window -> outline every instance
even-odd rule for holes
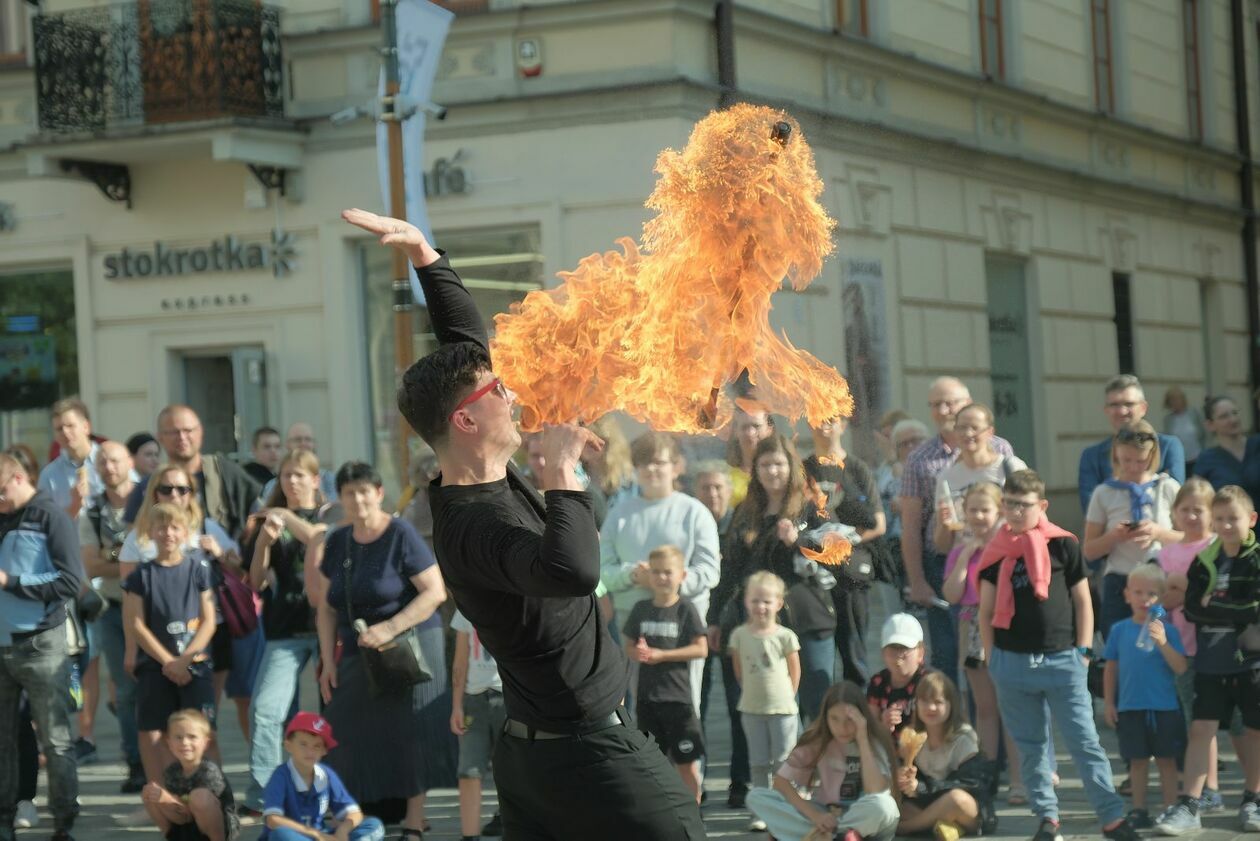
[[[543,286],[543,260],[538,226],[517,226],[509,227],[435,232],[435,240],[449,252],[451,263],[469,289],[487,325],[492,328],[494,315],[508,310],[511,303],[521,300],[527,292]],[[363,277],[373,462],[381,474],[391,500],[395,497],[408,478],[399,473],[397,458],[400,421],[395,398],[396,384],[390,250],[368,242],[359,248]],[[416,305],[412,311],[414,359],[427,354],[437,347],[426,308]]]
[[[1183,0],[1183,14],[1184,48],[1188,117],[1188,133],[1191,138],[1198,140],[1203,138],[1201,79],[1200,74],[1200,56],[1198,22],[1198,0]]]
[[[1113,273],[1112,280],[1114,308],[1114,322],[1116,335],[1118,359],[1118,372],[1122,374],[1136,374],[1134,342],[1131,307],[1130,276],[1123,273]]]
[[[865,38],[870,36],[868,6],[868,0],[836,0],[836,29],[848,35]]]
[[[1113,56],[1109,0],[1090,0],[1093,46],[1094,54],[1093,58],[1095,90],[1095,103],[1098,110],[1107,113],[1113,113],[1115,108],[1113,74]]]
[[[0,0],[0,65],[11,64],[26,64],[27,15],[25,3],[21,0]]]
[[[980,28],[981,63],[982,72],[987,78],[1002,80],[1005,76],[1003,43],[1002,32],[1002,0],[980,0],[979,10],[980,14],[979,24]]]

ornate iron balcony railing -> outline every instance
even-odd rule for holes
[[[40,129],[56,133],[96,131],[129,126],[180,122],[230,116],[277,117],[283,116],[282,59],[278,8],[246,0],[141,0],[34,17],[34,47]]]

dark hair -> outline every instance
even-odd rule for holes
[[[350,484],[362,482],[367,482],[379,489],[383,487],[383,481],[379,473],[372,465],[357,461],[348,461],[341,466],[337,472],[335,479],[335,486],[339,495],[343,487]]]
[[[1037,472],[1031,469],[1012,472],[1005,480],[1004,492],[1019,495],[1034,494],[1041,498],[1045,497],[1045,484]]]
[[[1228,395],[1220,394],[1215,395],[1210,395],[1205,398],[1204,405],[1204,418],[1208,421],[1213,421],[1216,408],[1222,402],[1227,401],[1231,403],[1235,402],[1233,398]]]
[[[636,468],[645,466],[661,453],[666,453],[672,462],[680,454],[677,442],[669,433],[650,431],[635,439],[631,445],[631,457],[632,463]]]
[[[36,485],[40,474],[39,463],[30,447],[22,443],[15,443],[2,452],[10,456],[20,463],[32,486]]]
[[[280,432],[275,428],[268,426],[262,426],[255,430],[252,436],[251,445],[255,447],[257,446],[261,437],[265,435],[274,435],[281,438]]]
[[[124,444],[134,457],[142,447],[149,443],[157,443],[155,437],[151,434],[147,432],[138,432],[129,437]]]
[[[779,512],[780,517],[795,520],[800,517],[806,506],[806,475],[800,458],[790,440],[781,434],[775,434],[757,443],[752,462],[752,472],[745,499],[734,511],[731,528],[734,533],[743,535],[748,546],[755,541],[769,506],[769,497],[758,475],[757,464],[764,455],[782,453],[787,460],[789,467],[789,481]]]
[[[436,350],[413,363],[404,374],[397,393],[397,401],[400,412],[415,432],[427,443],[435,449],[446,440],[449,429],[449,418],[466,392],[474,386],[481,372],[491,370],[491,359],[485,348],[473,342],[458,342],[439,346]]]

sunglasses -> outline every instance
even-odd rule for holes
[[[508,400],[508,393],[506,388],[499,377],[497,377],[481,388],[474,391],[459,402],[448,417],[448,420],[452,420],[455,413],[480,399],[491,391],[495,391],[500,397],[506,401]]]
[[[1123,429],[1116,434],[1116,441],[1120,443],[1145,445],[1154,443],[1158,437],[1153,433]]]
[[[179,495],[181,496],[191,494],[193,490],[191,486],[184,485],[160,484],[156,486],[156,492],[160,495]]]

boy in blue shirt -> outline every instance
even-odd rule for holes
[[[331,725],[316,713],[299,712],[286,727],[284,747],[291,759],[274,771],[263,793],[263,813],[265,827],[259,841],[381,841],[384,837],[384,826],[378,818],[365,816],[333,769],[319,762],[336,744]]]
[[[1186,746],[1186,729],[1176,690],[1176,676],[1188,669],[1183,645],[1176,627],[1149,617],[1149,610],[1162,600],[1165,587],[1165,573],[1157,564],[1143,563],[1129,573],[1124,594],[1133,616],[1115,624],[1108,637],[1105,649],[1104,692],[1106,721],[1118,731],[1121,758],[1129,763],[1133,806],[1126,820],[1136,829],[1149,828],[1154,824],[1145,805],[1150,758],[1154,757],[1159,772],[1164,809],[1170,808],[1177,801],[1179,777],[1176,763],[1184,754]],[[1144,626],[1148,627],[1151,649],[1138,648],[1137,643]]]

